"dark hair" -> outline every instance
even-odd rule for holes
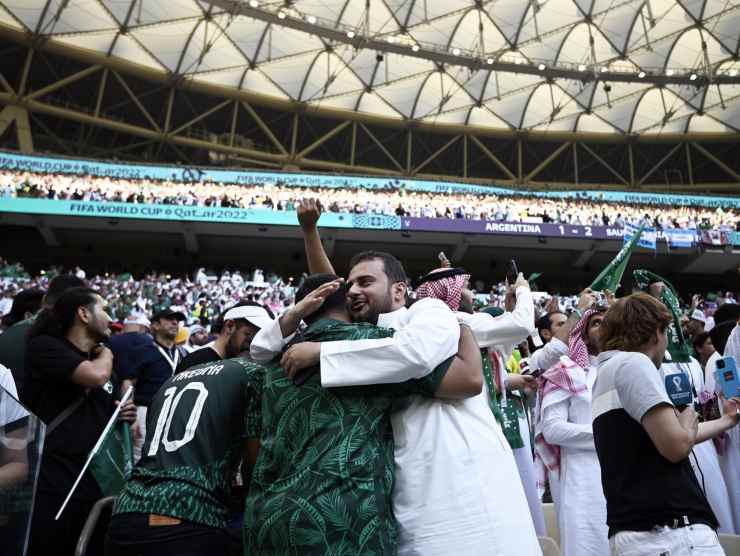
[[[539,318],[536,323],[536,327],[539,331],[546,330],[551,331],[552,321],[551,317],[556,314],[561,314],[565,315],[565,313],[561,311],[553,311],[546,314]]]
[[[26,313],[36,314],[40,308],[44,295],[44,291],[39,289],[28,289],[20,292],[14,297],[12,307],[4,322],[8,326],[14,324],[23,320]]]
[[[320,308],[314,313],[304,319],[307,324],[311,324],[333,309],[342,308],[346,306],[346,288],[343,283],[337,290],[326,298]],[[295,294],[295,302],[298,303],[304,299],[307,295],[324,284],[334,281],[338,278],[335,274],[322,273],[311,275],[305,278],[302,284]]]
[[[96,298],[99,294],[95,290],[85,287],[77,287],[66,290],[57,300],[53,307],[42,309],[28,333],[28,339],[38,336],[45,335],[63,337],[74,324],[79,307],[89,307],[96,302]]]
[[[698,334],[693,338],[692,343],[694,350],[698,352],[698,349],[702,347],[706,341],[710,336],[709,332],[703,332]]]
[[[730,335],[736,325],[735,321],[729,320],[731,321],[720,322],[715,325],[709,333],[716,351],[723,355]]]
[[[354,255],[350,261],[350,270],[358,264],[362,262],[373,260],[381,260],[383,263],[384,271],[388,278],[390,283],[407,282],[407,275],[401,262],[394,256],[388,252],[369,250]]]
[[[622,298],[612,305],[606,313],[601,325],[601,343],[602,351],[612,350],[631,351],[637,351],[650,340],[657,331],[665,331],[673,319],[672,314],[663,303],[646,293],[638,292]]]
[[[63,293],[73,288],[86,288],[87,284],[85,281],[71,274],[59,275],[52,279],[45,296],[45,305],[52,308]]]
[[[715,323],[723,323],[727,321],[732,321],[736,322],[740,317],[740,305],[732,303],[725,303],[720,306],[715,312],[713,316]]]

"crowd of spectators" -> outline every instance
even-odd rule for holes
[[[295,210],[296,202],[307,195],[324,200],[325,210],[334,213],[376,214],[412,217],[506,221],[621,227],[627,223],[635,225],[644,222],[659,229],[665,228],[740,230],[740,212],[732,208],[712,208],[693,206],[624,204],[582,199],[562,199],[449,192],[424,192],[392,187],[384,189],[308,188],[266,183],[255,183],[239,185],[203,181],[195,183],[36,173],[0,171],[0,196],[94,201],[244,208],[284,211]]]
[[[123,322],[130,314],[152,314],[165,310],[179,311],[186,315],[188,324],[199,324],[207,327],[223,311],[240,301],[248,301],[260,303],[278,315],[294,303],[295,293],[305,277],[282,277],[260,269],[244,272],[237,269],[216,272],[200,267],[183,276],[174,276],[165,272],[153,271],[136,278],[130,273],[110,273],[89,275],[79,267],[68,269],[53,266],[32,277],[20,263],[11,263],[0,257],[0,317],[6,327],[24,318],[23,314],[10,314],[13,298],[23,290],[46,290],[51,280],[59,274],[69,273],[85,280],[93,288],[101,293],[109,303],[108,312],[114,321]],[[533,291],[536,316],[555,310],[570,313],[578,303],[578,295],[549,293],[545,291]],[[502,282],[490,284],[475,278],[471,284],[477,308],[488,306],[504,308],[506,299],[506,284]],[[685,301],[686,307],[693,311],[698,305],[697,297],[702,299],[701,307],[709,318],[715,309],[726,302],[736,303],[734,292],[709,292]]]
[[[197,323],[207,326],[225,309],[242,300],[254,301],[268,307],[275,313],[280,313],[293,302],[295,289],[292,277],[284,280],[273,274],[266,274],[258,269],[244,274],[238,270],[231,272],[226,270],[219,274],[208,272],[203,268],[196,269],[190,276],[179,277],[160,272],[152,272],[136,279],[130,273],[94,275],[90,276],[82,269],[77,267],[68,271],[84,280],[108,301],[108,312],[114,321],[122,322],[133,313],[153,314],[163,310],[173,310],[181,312],[187,316],[190,323]],[[11,264],[0,258],[0,317],[9,315],[13,299],[18,292],[25,290],[46,290],[54,277],[65,272],[62,268],[52,267],[35,276],[28,274],[20,263]],[[11,316],[4,321],[5,326],[23,318],[23,314]]]

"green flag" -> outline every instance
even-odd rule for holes
[[[99,449],[90,463],[90,471],[97,482],[104,496],[114,496],[119,494],[130,475],[133,467],[133,453],[131,433],[129,423],[118,421],[108,432]]]
[[[632,253],[637,246],[644,227],[642,224],[637,231],[622,248],[610,263],[606,266],[592,283],[589,287],[595,291],[603,291],[607,289],[611,292],[616,294],[618,288]]]
[[[691,353],[691,347],[684,337],[680,321],[681,311],[679,300],[674,288],[667,280],[647,270],[639,269],[633,272],[634,279],[638,287],[642,290],[647,292],[650,283],[661,281],[665,284],[660,300],[670,311],[673,319],[667,330],[668,340],[668,345],[667,349],[671,356],[672,362],[682,363],[690,361]]]

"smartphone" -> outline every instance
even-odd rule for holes
[[[516,281],[519,273],[517,265],[515,260],[511,259],[507,264],[506,271],[506,279],[509,285],[513,285]]]
[[[443,251],[439,251],[438,258],[443,266],[450,266],[450,262],[446,255]]]
[[[737,370],[735,358],[729,356],[717,360],[716,365],[716,369],[714,373],[716,382],[721,389],[726,399],[740,396],[740,381]]]

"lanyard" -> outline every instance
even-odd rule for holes
[[[174,358],[160,345],[155,343],[156,347],[171,367],[173,375],[178,365],[180,360],[180,354],[176,347],[174,349]]]

